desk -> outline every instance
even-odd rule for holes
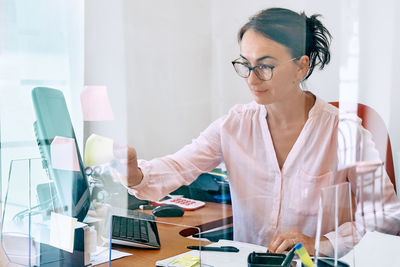
[[[158,223],[157,226],[160,238],[161,246],[160,250],[155,250],[120,247],[113,247],[116,249],[133,254],[135,255],[112,261],[111,267],[133,266],[144,267],[150,266],[154,267],[156,261],[170,257],[188,251],[186,246],[191,245],[198,245],[199,241],[194,239],[190,239],[186,237],[195,233],[194,229],[173,225]],[[232,223],[233,222],[231,205],[212,203],[207,203],[204,207],[194,211],[186,211],[183,217],[171,218],[156,218],[156,221],[172,223],[182,225],[186,225],[198,227],[203,231],[209,230],[218,227]],[[107,263],[96,266],[106,267],[109,264]],[[202,242],[202,245],[208,244],[211,242]],[[148,213],[152,211],[144,211]]]

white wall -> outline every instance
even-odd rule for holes
[[[96,132],[119,139],[128,143],[137,149],[140,157],[147,158],[164,155],[175,151],[194,137],[209,124],[211,111],[210,94],[210,65],[211,61],[210,8],[208,1],[112,1],[94,1],[86,1],[86,29],[88,33],[86,37],[85,76],[86,84],[103,84],[108,86],[112,106],[118,120],[124,122],[121,117],[126,118],[126,123],[90,123],[90,129],[85,132]]]
[[[389,118],[389,131],[391,139],[395,162],[396,175],[397,179],[397,186],[400,182],[400,169],[400,122],[400,107],[399,103],[400,97],[400,67],[399,63],[400,55],[400,50],[398,49],[400,46],[400,32],[399,28],[400,22],[400,17],[396,14],[391,13],[392,15],[394,25],[396,26],[390,34],[394,36],[393,45],[392,57],[393,57],[391,64],[386,67],[382,66],[383,71],[389,67],[392,71],[392,75],[391,79],[392,81],[390,93],[390,102],[386,105],[390,107]],[[400,9],[400,2],[396,0],[393,6],[394,13],[398,13]]]
[[[86,139],[90,133],[94,132],[105,136],[109,136],[126,144],[127,136],[127,117],[128,111],[126,97],[126,75],[130,70],[125,69],[126,55],[125,47],[126,45],[125,38],[124,3],[120,1],[94,0],[89,0],[85,2],[85,47],[84,52],[85,62],[84,73],[85,85],[106,85],[108,88],[108,93],[115,117],[115,121],[98,122],[84,122],[85,126],[84,134]],[[80,91],[84,88],[79,88]]]
[[[397,155],[400,151],[400,130],[396,123],[399,112],[397,102],[400,97],[396,89],[400,83],[398,74],[399,44],[399,20],[395,15],[400,9],[398,1],[393,0],[379,1],[344,0],[338,1],[299,0],[277,1],[254,0],[250,1],[228,0],[211,1],[199,0],[104,1],[86,0],[87,28],[97,28],[97,33],[86,32],[86,82],[107,84],[111,93],[120,95],[112,97],[113,107],[117,109],[125,105],[127,114],[119,113],[122,117],[126,116],[126,126],[118,130],[126,131],[127,143],[137,148],[140,157],[149,158],[172,153],[197,136],[210,122],[223,114],[236,103],[245,103],[251,101],[251,97],[243,80],[235,74],[230,62],[238,56],[239,48],[236,38],[237,31],[251,15],[264,8],[279,6],[299,11],[305,11],[307,15],[318,13],[323,15],[322,20],[333,36],[331,48],[331,62],[322,72],[316,69],[306,84],[307,88],[327,101],[350,99],[367,104],[375,108],[386,121],[391,135],[396,167],[399,161]]]
[[[163,1],[153,0],[136,2],[126,1],[125,9],[126,43],[128,48],[126,54],[127,86],[127,96],[129,109],[128,118],[128,142],[137,148],[141,156],[147,158],[164,155],[175,151],[187,143],[209,124],[210,120],[211,105],[210,98],[211,94],[210,85],[211,65],[210,6],[208,1],[187,1],[175,0]]]

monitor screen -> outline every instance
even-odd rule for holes
[[[33,88],[32,95],[32,99],[37,121],[34,124],[35,132],[40,152],[44,163],[44,167],[48,170],[49,179],[54,180],[59,201],[61,207],[56,207],[58,212],[63,211],[63,213],[76,218],[81,221],[85,218],[90,204],[90,196],[89,187],[83,164],[77,143],[74,131],[63,93],[59,90],[42,87]],[[72,139],[75,147],[77,160],[79,165],[77,169],[67,169],[57,168],[51,153],[51,144],[56,137]]]

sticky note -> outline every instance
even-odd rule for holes
[[[71,138],[56,136],[53,140],[50,146],[50,150],[51,156],[52,167],[56,169],[75,171],[80,171],[79,163],[78,159],[76,146],[75,143],[75,139]]]
[[[193,255],[186,254],[186,255],[174,259],[169,262],[184,267],[194,267],[199,266],[200,262],[200,257],[196,256],[191,256]]]
[[[86,142],[85,147],[84,159],[85,165],[90,166],[94,166],[104,164],[111,161],[114,157],[113,152],[113,146],[114,142],[112,139],[94,134],[89,136]]]
[[[80,96],[83,116],[84,121],[103,121],[114,120],[114,116],[109,99],[106,86],[85,86]]]
[[[72,253],[74,248],[75,226],[77,222],[77,219],[72,217],[52,212],[50,220],[50,245],[69,252]]]

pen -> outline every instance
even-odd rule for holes
[[[139,208],[143,210],[151,210],[156,207],[158,206],[148,205],[140,205]]]
[[[281,265],[282,266],[290,266],[287,264],[291,263],[292,260],[294,256],[295,247],[293,247],[286,256],[284,260]]]
[[[228,252],[239,252],[239,249],[235,247],[231,246],[212,247],[196,246],[187,246],[188,249],[191,249],[203,251],[211,251]]]

